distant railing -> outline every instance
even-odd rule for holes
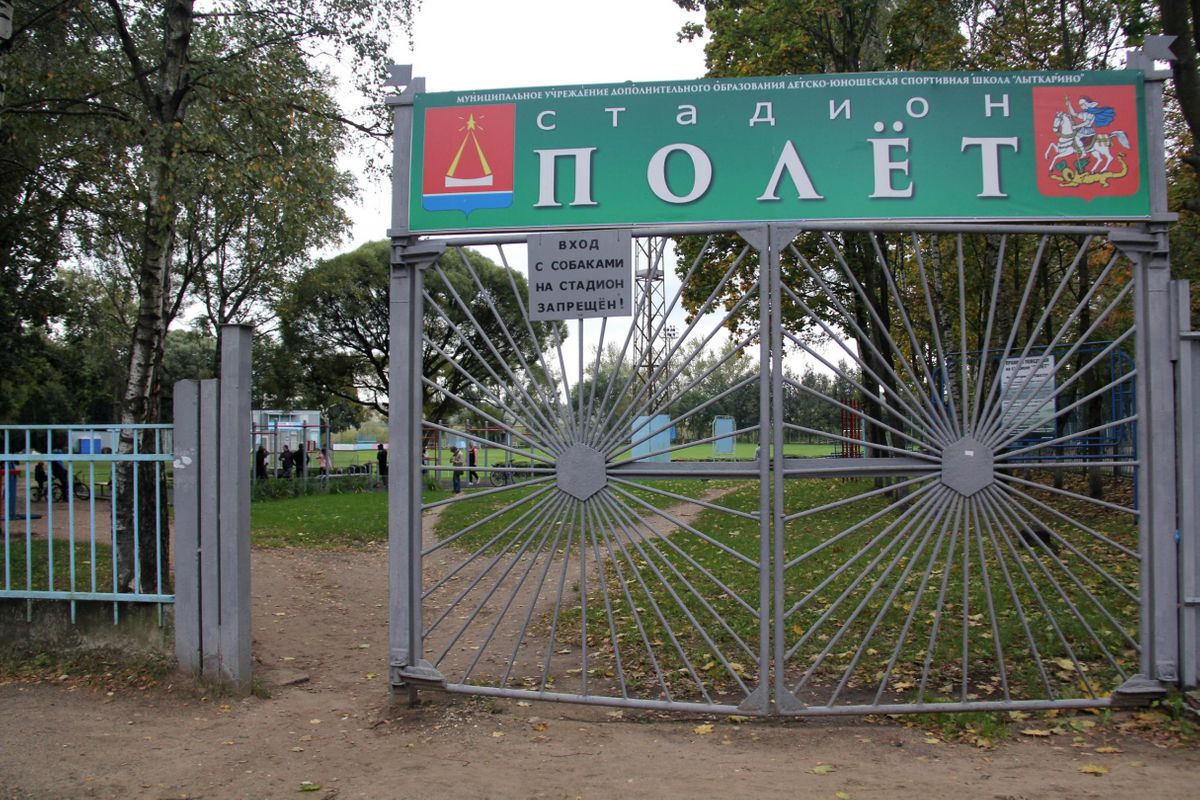
[[[103,425],[0,426],[0,469],[3,475],[0,503],[2,573],[0,577],[0,599],[25,599],[31,607],[34,600],[70,601],[73,620],[77,601],[113,601],[114,620],[119,612],[118,602],[171,603],[169,555],[166,506],[172,502],[173,427],[169,425]],[[119,532],[118,507],[121,491],[132,493],[132,530]],[[134,430],[132,453],[118,453],[122,430]],[[142,465],[129,471],[129,483],[118,486],[115,476],[123,463]],[[153,507],[152,520],[142,509]]]

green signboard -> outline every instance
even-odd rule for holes
[[[984,73],[875,73],[539,88],[417,95],[410,172],[410,230],[434,233],[790,220],[1108,220],[1145,218],[1150,215],[1141,71]]]

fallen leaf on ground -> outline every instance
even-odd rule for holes
[[[502,731],[493,731],[491,735],[494,738],[501,738],[505,736],[505,733]]]
[[[1095,748],[1095,752],[1103,754],[1109,754],[1122,753],[1123,751],[1119,747],[1111,746],[1104,746]]]
[[[1034,737],[1048,737],[1052,735],[1050,730],[1042,729],[1034,729],[1033,728],[1020,730],[1023,735]]]
[[[1094,764],[1088,764],[1079,768],[1079,773],[1094,775],[1105,775],[1109,773],[1108,768]]]
[[[835,767],[829,764],[822,764],[817,765],[809,770],[811,773],[823,775],[835,771]]]
[[[694,733],[702,735],[712,734],[714,727],[712,723],[704,723],[694,727]]]
[[[300,792],[313,792],[321,790],[321,784],[310,781],[301,781],[299,789]]]

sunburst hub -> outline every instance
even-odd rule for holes
[[[942,452],[942,483],[965,497],[970,497],[990,485],[994,480],[993,466],[994,462],[992,449],[969,437],[964,437],[946,447]]]
[[[604,455],[591,447],[580,444],[575,444],[566,448],[559,456],[557,462],[557,486],[563,492],[581,501],[587,500],[606,486],[607,480]]]

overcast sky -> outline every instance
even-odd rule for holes
[[[414,51],[407,52],[418,75],[427,77],[429,91],[452,91],[523,86],[700,78],[704,73],[702,44],[677,42],[677,33],[686,21],[700,17],[682,10],[669,0],[426,0],[414,23]]]

